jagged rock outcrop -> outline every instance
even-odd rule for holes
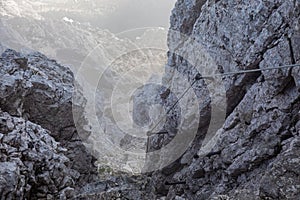
[[[153,191],[153,183],[151,177],[139,176],[141,175],[135,176],[125,173],[120,174],[109,175],[106,179],[99,182],[92,183],[85,186],[76,198],[81,199],[102,200],[113,199],[156,199],[155,195]]]
[[[71,161],[63,154],[67,151],[49,135],[49,131],[44,129],[40,126],[20,118],[10,116],[7,112],[0,111],[0,137],[1,141],[0,146],[1,151],[0,158],[0,189],[1,199],[38,199],[42,198],[46,199],[68,199],[75,195],[75,182],[80,175],[77,171],[71,169]]]
[[[221,79],[226,96],[223,100],[227,105],[219,111],[225,113],[226,119],[221,123],[218,131],[213,133],[209,144],[204,139],[210,124],[216,123],[212,113],[213,93],[210,98],[205,92],[209,87],[209,81],[199,81],[192,88],[199,100],[199,107],[200,123],[196,138],[184,154],[170,166],[152,174],[158,195],[172,199],[300,199],[299,170],[299,141],[300,91],[299,68],[281,69],[227,76]],[[169,34],[169,60],[166,70],[165,80],[170,80],[171,84],[183,85],[178,78],[174,76],[174,70],[192,83],[198,71],[203,75],[207,75],[207,60],[214,66],[213,73],[223,73],[242,70],[261,69],[296,63],[300,63],[299,47],[300,32],[299,28],[300,12],[300,1],[285,1],[281,0],[269,1],[256,0],[252,1],[217,1],[179,0],[176,5],[171,17],[171,28]],[[151,140],[151,145],[162,147],[167,144],[160,140],[169,141],[175,136],[171,135],[157,136]],[[179,117],[179,113],[175,110],[172,115]],[[203,60],[204,55],[208,55],[209,59]],[[221,102],[218,96],[216,103]],[[166,123],[165,127],[171,126]]]
[[[84,145],[85,139],[89,137],[89,128],[84,115],[84,108],[86,101],[83,97],[79,86],[74,87],[75,83],[73,73],[67,68],[37,52],[26,55],[7,48],[0,57],[0,150],[0,199],[130,199],[154,199],[151,179],[143,176],[133,176],[129,174],[118,174],[111,171],[105,176],[101,178],[101,170],[97,171],[94,162],[96,161]],[[81,137],[77,136],[79,131]]]
[[[0,60],[0,105],[2,118],[1,133],[1,144],[3,152],[1,163],[1,178],[3,181],[3,190],[7,198],[23,198],[45,197],[49,194],[55,195],[55,199],[67,192],[77,189],[86,184],[97,180],[97,170],[94,164],[95,159],[86,148],[83,144],[84,138],[79,138],[77,131],[81,131],[81,136],[89,135],[88,125],[83,114],[84,112],[85,100],[81,97],[73,106],[72,101],[75,83],[73,73],[67,68],[60,65],[55,61],[47,58],[43,55],[39,53],[33,53],[28,55],[24,55],[9,49],[2,53]],[[6,187],[4,183],[10,184],[10,179],[19,185]],[[11,173],[5,169],[10,166],[16,170]],[[80,98],[80,94],[73,97]]]

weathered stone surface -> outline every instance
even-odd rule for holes
[[[204,143],[203,139],[209,125],[209,119],[214,120],[210,107],[212,100],[203,101],[210,82],[197,83],[193,89],[199,99],[201,121],[199,125],[198,134],[190,147],[177,163],[181,163],[181,167],[167,170],[171,173],[165,173],[167,168],[152,174],[153,180],[156,184],[156,195],[170,199],[181,198],[188,199],[299,199],[299,174],[297,170],[300,166],[298,145],[299,139],[299,114],[300,110],[299,75],[299,68],[269,70],[261,72],[228,76],[222,79],[222,84],[226,93],[226,119],[219,130],[213,134],[210,143]],[[259,0],[231,2],[227,1],[207,1],[204,5],[195,6],[196,1],[199,5],[200,1],[187,0],[177,2],[171,18],[171,29],[169,33],[169,60],[166,69],[165,80],[171,80],[171,84],[182,84],[178,78],[174,77],[175,71],[192,82],[198,69],[204,76],[207,71],[200,71],[198,66],[207,66],[207,60],[201,60],[198,52],[202,51],[206,52],[216,65],[218,70],[214,73],[223,73],[248,69],[267,68],[290,64],[299,63],[299,35],[300,5],[298,1],[263,1]],[[179,183],[167,187],[165,181]],[[156,148],[160,148],[165,144],[161,142]],[[184,23],[188,19],[188,28]],[[220,123],[211,120],[211,124]],[[175,136],[171,135],[166,140]],[[175,111],[174,115],[180,115]]]
[[[27,118],[39,124],[52,132],[53,136],[58,139],[70,137],[72,135],[65,135],[61,134],[66,128],[72,126],[74,123],[72,117],[66,117],[72,115],[72,103],[73,83],[74,79],[73,74],[70,70],[58,64],[53,60],[49,60],[44,56],[42,54],[36,53],[26,56],[11,50],[7,50],[2,53],[1,62],[1,95],[0,97],[2,110],[8,112],[12,115]]]
[[[133,176],[129,174],[123,173],[125,174],[115,174],[108,177],[104,180],[100,182],[94,182],[96,183],[86,185],[82,190],[79,195],[76,196],[76,198],[81,199],[103,200],[110,199],[128,199],[132,200],[139,199],[156,199],[154,192],[153,185],[152,181],[150,177],[140,176]]]
[[[64,178],[64,173],[54,169],[53,166],[41,169],[41,174],[36,179],[38,186],[45,187],[40,193],[27,188],[27,192],[37,193],[33,195],[40,195],[55,193],[53,187],[49,182],[53,176],[53,180],[58,179],[60,183],[67,187],[59,188],[64,189],[64,193],[68,194],[72,190],[93,181],[97,180],[97,170],[94,165],[95,159],[88,151],[83,144],[84,138],[79,138],[77,132],[80,131],[88,136],[89,132],[85,130],[87,124],[83,115],[85,100],[81,96],[81,101],[77,100],[77,104],[73,106],[72,102],[74,87],[74,77],[72,72],[67,68],[60,65],[55,61],[47,58],[43,55],[39,53],[32,53],[28,55],[24,55],[9,49],[2,53],[0,60],[0,109],[19,120],[24,124],[28,122],[37,124],[45,131],[44,136],[47,140],[45,145],[54,144],[55,148],[47,150],[43,143],[39,144],[42,152],[36,153],[27,146],[39,138],[33,140],[28,139],[28,145],[25,143],[26,139],[17,140],[22,144],[19,149],[15,150],[14,148],[4,146],[2,150],[15,152],[19,162],[25,162],[29,156],[39,168],[40,163],[46,163],[46,165],[60,165],[60,160],[55,159],[50,161],[48,157],[42,157],[51,154],[55,154],[57,143],[58,141],[60,148],[66,148],[61,153],[68,164],[65,168],[72,178]],[[1,141],[1,145],[4,145],[5,139],[9,142],[15,138],[20,138],[22,134],[30,134],[35,137],[36,133],[30,129],[27,130],[25,126],[13,131],[19,122],[7,119],[7,123],[2,129],[1,134],[8,134]],[[32,174],[36,169],[32,168],[32,164],[28,163],[31,168],[27,170]],[[28,150],[26,155],[18,154],[23,152],[24,150]],[[11,178],[20,178],[17,174],[15,177],[12,173]],[[74,121],[77,121],[78,127],[75,127]],[[25,173],[24,178],[29,178]],[[80,98],[80,90],[77,97]],[[20,170],[18,164],[16,169]],[[55,175],[48,175],[54,172]],[[10,164],[16,164],[15,161]],[[39,183],[45,182],[44,185]],[[20,129],[20,133],[16,132]]]
[[[10,116],[8,113],[0,111],[0,136],[1,140],[0,147],[1,152],[0,157],[0,189],[1,199],[37,199],[41,198],[48,199],[68,199],[75,196],[75,182],[80,174],[70,168],[71,162],[64,154],[66,150],[49,135],[49,131],[42,128],[42,127],[24,119]]]

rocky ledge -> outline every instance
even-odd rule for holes
[[[0,146],[1,150],[0,159],[0,195],[5,199],[35,199],[39,198],[56,199],[63,199],[70,198],[75,195],[77,190],[85,184],[98,180],[97,169],[94,164],[95,160],[87,150],[78,136],[74,121],[72,109],[72,95],[75,83],[73,73],[67,68],[60,65],[55,61],[47,58],[43,55],[39,53],[33,53],[28,55],[24,55],[9,49],[2,53],[0,60],[0,137],[1,141]],[[82,98],[82,105],[76,105],[78,111],[83,111],[86,102]],[[83,115],[78,115],[77,120],[81,120],[84,125],[85,120]]]

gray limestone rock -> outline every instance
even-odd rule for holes
[[[298,169],[300,165],[298,144],[299,138],[299,114],[300,110],[299,75],[299,68],[282,69],[227,76],[223,78],[221,83],[226,94],[225,102],[226,118],[223,122],[219,122],[213,117],[212,100],[203,101],[209,82],[199,82],[193,89],[199,99],[200,107],[199,113],[203,120],[199,124],[198,134],[193,142],[184,154],[177,161],[181,166],[173,164],[160,171],[152,173],[157,195],[171,199],[180,198],[189,199],[300,199],[299,174]],[[201,60],[197,52],[204,51],[213,61],[218,70],[213,73],[226,73],[235,71],[255,69],[262,69],[297,63],[299,63],[299,28],[296,23],[300,20],[300,5],[298,1],[263,1],[259,0],[249,1],[207,1],[202,6],[202,1],[187,0],[183,2],[179,0],[172,13],[169,35],[169,58],[165,78],[173,84],[184,85],[180,80],[174,76],[174,71],[192,81],[200,67],[205,68],[207,60]],[[207,132],[209,124],[221,123],[218,131]],[[164,185],[166,180],[175,183],[186,183],[169,186]],[[159,146],[153,139],[153,147],[160,148],[164,145],[163,141]],[[206,134],[212,134],[208,142],[203,140]],[[180,109],[175,111],[175,115],[179,116]],[[204,76],[206,71],[200,71]],[[174,135],[168,135],[172,139]]]
[[[33,182],[31,187],[39,187],[40,189],[30,189],[27,183],[22,187],[26,187],[27,193],[33,193],[39,199],[44,195],[50,194],[61,195],[74,193],[73,190],[98,179],[97,170],[94,164],[96,160],[82,143],[87,138],[79,138],[78,131],[82,132],[81,136],[88,136],[89,132],[85,128],[87,124],[85,120],[84,113],[85,100],[81,96],[81,101],[76,100],[77,104],[73,106],[72,101],[75,83],[73,73],[67,68],[50,59],[39,53],[33,53],[24,55],[13,50],[8,49],[2,53],[0,60],[0,103],[1,113],[9,113],[4,115],[3,120],[5,126],[1,126],[1,135],[6,135],[1,139],[1,144],[3,151],[11,151],[8,155],[4,154],[2,162],[12,165],[20,162],[28,165],[27,173],[33,173],[37,170],[41,171],[38,177],[36,174],[32,179]],[[46,141],[36,144],[40,148],[40,152],[36,153],[32,149],[36,140],[40,140],[36,135],[40,129],[44,131],[43,137]],[[17,170],[6,176],[18,183],[20,178],[28,179],[30,174],[14,175],[18,171],[20,166],[16,165]],[[65,162],[60,161],[58,156],[55,156],[57,145],[61,150],[59,156],[64,155]],[[39,128],[32,128],[25,125],[31,123],[38,124]],[[68,163],[64,170],[59,168],[64,162]],[[76,91],[76,97],[80,98],[80,91]],[[10,157],[15,154],[16,159],[12,161]],[[47,147],[48,143],[56,146],[54,147]],[[8,114],[16,118],[6,117]],[[6,146],[6,142],[12,146]],[[65,178],[64,173],[69,174]],[[32,162],[26,163],[27,159]],[[65,192],[59,194],[60,190]],[[2,163],[4,172],[4,164]],[[39,167],[43,165],[47,167]],[[14,147],[15,144],[19,146]]]
[[[8,113],[0,111],[0,136],[1,140],[0,147],[1,152],[0,157],[0,189],[1,199],[38,199],[42,198],[47,199],[68,199],[74,197],[75,193],[75,185],[77,177],[75,176],[76,172],[70,168],[71,162],[64,154],[66,150],[49,135],[49,131],[42,128],[42,127],[31,122],[18,117],[11,117]]]

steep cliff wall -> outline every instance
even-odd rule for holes
[[[198,99],[200,121],[198,130],[195,138],[185,153],[172,164],[151,175],[156,183],[156,193],[169,199],[224,199],[300,199],[299,169],[300,113],[300,89],[299,68],[281,69],[227,76],[217,80],[220,85],[211,90],[209,81],[205,79],[195,83],[192,88]],[[261,69],[296,63],[300,62],[299,46],[300,40],[299,20],[300,2],[288,0],[265,1],[261,0],[246,1],[218,1],[178,0],[171,16],[171,25],[169,33],[169,60],[166,68],[165,83],[170,85],[171,90],[184,84],[175,73],[179,74],[191,83],[195,80],[195,76],[199,71],[203,76],[207,75],[253,69]],[[150,142],[153,150],[163,147],[175,136],[172,134],[152,136]],[[176,109],[172,112],[172,116],[180,116],[180,109]],[[213,117],[217,113],[224,114],[223,122],[217,117]],[[221,129],[215,131],[206,132],[213,125]],[[172,127],[172,124],[166,124],[164,128]],[[211,134],[208,140],[205,140],[207,134]],[[220,109],[212,109],[220,104]],[[226,97],[219,95],[223,91]],[[166,101],[173,101],[172,96]],[[215,92],[208,95],[209,90]],[[188,109],[188,105],[182,109]],[[167,109],[171,107],[166,104]]]

